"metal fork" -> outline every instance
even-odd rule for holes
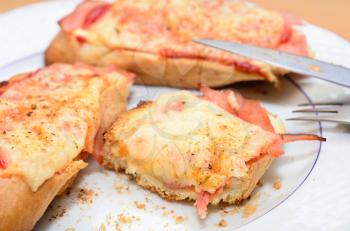
[[[305,108],[297,110],[291,111],[294,113],[315,113],[315,115],[311,116],[303,116],[292,118],[286,119],[289,120],[314,121],[321,121],[338,123],[350,125],[350,105],[346,105],[342,103],[338,102],[320,102],[311,104],[310,103],[300,104],[297,106],[303,107],[308,106],[308,108]]]

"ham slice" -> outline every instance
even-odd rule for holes
[[[59,21],[59,23],[63,31],[68,33],[73,31],[76,29],[81,28],[85,29],[95,23],[99,18],[105,14],[107,10],[111,7],[111,4],[107,2],[103,1],[95,0],[87,0],[78,5],[78,7],[70,14]]]
[[[255,100],[247,99],[244,98],[239,94],[229,90],[220,91],[216,91],[211,89],[207,87],[201,87],[201,91],[203,94],[202,98],[212,102],[234,115],[235,115],[245,121],[259,126],[265,130],[272,132],[274,132],[274,130],[270,120],[268,116],[268,113],[265,108],[262,107],[259,101]]]
[[[8,165],[8,158],[7,154],[4,149],[0,147],[0,169],[6,169]]]
[[[280,44],[277,47],[277,49],[286,52],[297,54],[297,55],[308,56],[310,55],[307,44],[306,37],[303,35],[299,33],[291,28],[295,25],[302,25],[302,23],[301,19],[291,14],[285,13],[281,13],[281,14],[284,19],[284,31],[281,36]]]
[[[208,192],[203,191],[197,194],[197,198],[195,204],[198,213],[200,218],[203,219],[206,217],[207,213],[207,208],[209,204],[212,200],[223,192],[223,186],[217,189],[215,193],[212,194]]]
[[[202,98],[214,103],[225,110],[247,122],[254,124],[269,132],[275,133],[274,129],[270,120],[269,115],[266,109],[261,105],[259,101],[244,98],[239,94],[229,90],[218,91],[211,89],[207,87],[201,87],[201,91],[203,94]],[[273,143],[270,144],[262,150],[260,155],[252,160],[253,161],[257,160],[262,155],[269,154],[275,157],[282,155],[284,153],[283,146],[285,143],[304,140],[316,140],[325,141],[326,139],[316,135],[302,134],[276,134],[276,138]]]

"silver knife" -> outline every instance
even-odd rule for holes
[[[337,65],[306,57],[296,55],[289,53],[271,49],[256,46],[224,41],[205,39],[194,39],[193,41],[201,44],[216,48],[246,57],[252,59],[259,60],[274,66],[280,67],[285,69],[299,74],[308,75],[330,82],[347,87],[350,87],[350,69]]]

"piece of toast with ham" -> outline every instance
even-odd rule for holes
[[[102,164],[117,170],[121,169],[135,177],[138,184],[155,192],[166,199],[175,200],[194,200],[200,217],[204,218],[207,213],[207,205],[222,202],[237,203],[249,197],[259,180],[275,158],[283,154],[283,143],[300,140],[324,140],[316,135],[294,134],[286,134],[282,121],[276,116],[268,112],[255,100],[246,99],[231,90],[217,91],[202,87],[203,96],[197,96],[187,91],[182,91],[162,95],[153,102],[145,102],[119,117],[105,136],[105,142],[102,154]]]
[[[168,1],[148,0],[119,0],[112,3],[105,1],[87,0],[78,5],[76,9],[59,22],[61,30],[46,51],[46,60],[48,64],[56,62],[73,63],[77,61],[99,66],[103,66],[112,64],[123,69],[136,73],[136,83],[150,85],[158,85],[188,88],[197,88],[201,85],[206,85],[210,87],[219,87],[242,81],[262,80],[278,84],[278,77],[283,75],[286,71],[261,62],[254,61],[219,50],[193,43],[192,38],[207,38],[245,43],[289,52],[300,55],[310,55],[305,36],[300,33],[292,27],[297,22],[282,14],[250,5],[242,1],[172,0]]]
[[[133,74],[111,68],[97,68],[80,64],[73,65],[61,64],[55,64],[33,72],[21,74],[1,83],[0,92],[0,214],[0,230],[7,231],[16,231],[31,230],[47,208],[51,201],[67,187],[74,179],[78,172],[88,165],[83,161],[87,154],[100,151],[102,147],[102,136],[105,131],[115,120],[120,113],[125,111],[129,89],[133,80]]]

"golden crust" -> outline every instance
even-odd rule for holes
[[[217,204],[221,202],[226,202],[232,204],[236,204],[249,197],[259,181],[271,164],[274,159],[274,157],[270,155],[264,155],[255,161],[248,163],[248,171],[246,177],[235,178],[231,181],[234,182],[233,190],[229,191],[225,191],[211,202],[211,204]],[[133,174],[138,184],[152,191],[157,193],[162,197],[169,200],[196,200],[197,196],[196,192],[194,190],[184,189],[176,189],[176,190],[167,188],[160,182],[153,179],[149,179],[142,175],[137,175],[137,172],[136,175]],[[116,138],[114,135],[119,133],[118,131],[123,130],[130,127],[127,123],[130,117],[141,117],[148,108],[152,106],[152,102],[146,102],[131,110],[124,114],[115,122],[110,130],[116,131],[105,134],[105,138],[111,145]],[[113,156],[112,152],[104,152],[103,161],[103,165],[110,168],[114,168],[117,170],[126,170],[127,167],[123,160],[116,160]],[[279,118],[270,114],[269,117],[277,133],[285,133],[284,125]]]
[[[266,65],[263,65],[265,77],[255,73],[245,73],[235,69],[231,66],[208,60],[204,60],[187,58],[168,58],[150,53],[122,49],[110,50],[103,47],[95,46],[84,44],[83,48],[75,41],[69,39],[65,34],[61,32],[57,35],[48,48],[45,55],[46,64],[50,64],[56,62],[73,63],[78,61],[93,65],[102,66],[106,66],[112,64],[118,67],[132,72],[136,74],[135,82],[139,84],[167,86],[189,88],[197,88],[201,85],[205,85],[211,87],[220,87],[242,81],[248,81],[263,80],[272,82],[278,85],[278,76],[287,73],[283,70]]]
[[[48,180],[34,193],[29,186],[20,178],[16,177],[6,178],[0,178],[0,230],[7,231],[17,231],[31,230],[35,224],[43,214],[52,200],[67,184],[70,180],[74,178],[79,171],[88,165],[84,162],[80,160],[71,162],[65,169]]]

